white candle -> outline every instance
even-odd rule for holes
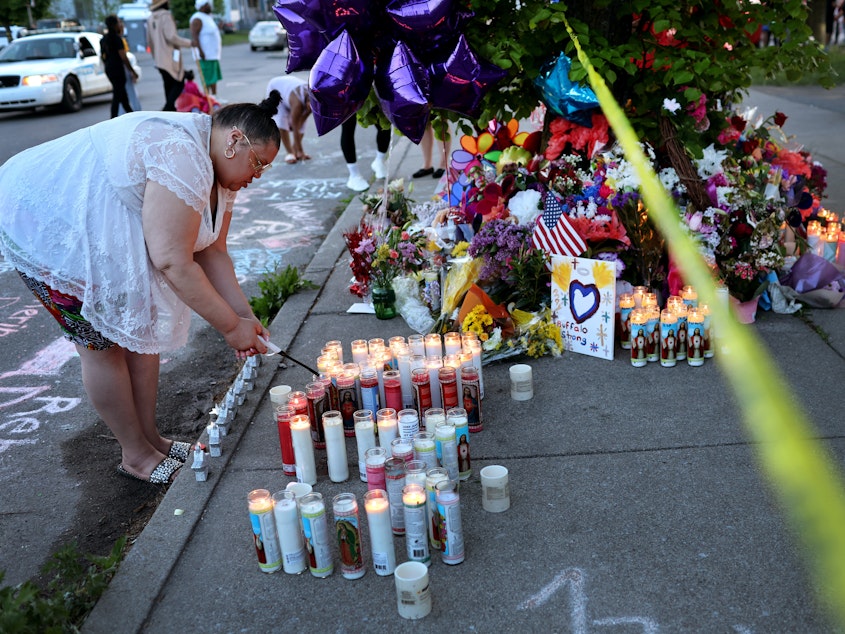
[[[366,340],[359,339],[351,342],[352,361],[360,365],[367,363],[368,351],[368,345]]]
[[[428,356],[426,360],[426,366],[429,372],[432,406],[436,408],[442,408],[442,400],[440,392],[439,370],[442,366],[442,357],[438,355],[436,356]]]
[[[385,341],[381,338],[373,338],[368,341],[368,345],[369,355],[371,356],[379,354],[385,349]]]
[[[411,369],[410,365],[411,355],[410,348],[406,345],[398,348],[395,354],[398,370],[400,374],[403,407],[409,407],[413,405],[413,391],[411,377]]]
[[[425,336],[425,355],[429,358],[436,356],[441,357],[443,353],[441,337],[439,333],[431,333]]]
[[[390,518],[389,503],[386,491],[379,489],[375,489],[364,494],[365,507],[368,523],[371,545],[371,550],[374,568],[377,575],[386,576],[392,575],[396,567],[396,556]]]
[[[404,337],[400,336],[393,336],[388,341],[388,346],[395,356],[397,351],[400,346],[405,346],[407,345]]]
[[[398,411],[399,425],[399,436],[411,443],[414,436],[420,429],[419,418],[418,413],[416,409],[409,408]]]
[[[408,344],[411,349],[412,354],[415,355],[425,356],[425,339],[423,335],[410,335],[408,338]]]
[[[343,427],[343,419],[339,411],[331,410],[323,413],[322,420],[325,436],[328,468],[329,476],[332,482],[345,482],[349,477],[348,462]]]
[[[295,493],[290,490],[284,490],[273,494],[274,506],[274,515],[279,542],[281,548],[283,568],[287,574],[298,574],[307,569],[307,563],[306,554]]]
[[[376,446],[375,431],[375,424],[373,420],[373,415],[371,411],[366,409],[357,411],[353,414],[357,447],[359,474],[361,481],[367,482],[365,454],[368,449]]]
[[[476,340],[468,342],[469,349],[472,354],[472,364],[477,370],[479,378],[479,393],[480,398],[484,398],[484,387],[481,356],[482,352],[481,342]]]
[[[389,453],[392,440],[398,436],[398,420],[396,410],[391,408],[385,408],[378,410],[377,415],[378,436],[379,446],[385,448]]]
[[[334,340],[326,342],[325,347],[335,351],[335,355],[339,362],[343,364],[343,351],[342,342],[338,340]]]
[[[397,607],[400,616],[406,619],[415,620],[425,617],[431,612],[432,606],[429,577],[426,565],[415,561],[408,561],[397,567],[394,577],[397,596]]]
[[[460,333],[454,332],[447,332],[444,336],[445,355],[459,354],[462,350],[462,346]]]
[[[295,415],[291,417],[290,426],[295,458],[297,479],[298,481],[313,485],[317,483],[317,478],[314,451],[311,436],[311,428],[310,421],[307,415]]]

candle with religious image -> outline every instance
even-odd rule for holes
[[[709,305],[705,303],[700,303],[698,307],[702,314],[703,320],[703,331],[704,351],[703,355],[705,359],[714,357],[715,349],[713,342],[711,327],[711,323],[712,319]]]
[[[648,319],[647,311],[640,308],[634,308],[631,312],[630,318],[631,324],[631,347],[630,352],[631,364],[635,367],[643,367],[647,365],[647,341],[648,337],[646,328]]]
[[[390,518],[390,509],[387,491],[381,489],[368,490],[364,495],[364,504],[368,524],[374,570],[378,576],[388,576],[392,574],[396,566],[396,559],[395,548]]]
[[[632,293],[622,293],[619,298],[619,304],[620,308],[619,317],[619,332],[620,344],[623,349],[630,349],[631,345],[630,336],[630,315],[631,311],[634,307],[634,299]]]
[[[687,316],[688,336],[688,342],[687,361],[689,366],[700,366],[704,364],[705,353],[704,336],[704,317],[703,312],[698,308],[694,307],[689,309]]]
[[[449,479],[447,468],[438,467],[428,471],[426,475],[426,485],[425,489],[426,497],[426,507],[429,543],[432,549],[436,550],[440,550],[441,546],[440,537],[441,523],[441,519],[436,506],[436,486],[438,482]]]
[[[646,330],[649,334],[649,338],[647,344],[647,362],[655,362],[659,361],[660,355],[660,310],[656,305],[642,308],[646,311],[647,319]]]
[[[475,369],[477,374],[479,399],[484,399],[484,384],[482,364],[482,349],[481,342],[476,339],[471,339],[467,341],[466,345],[472,356],[472,364]]]
[[[670,308],[676,315],[678,319],[678,338],[676,358],[678,361],[686,359],[687,355],[689,331],[687,321],[688,306],[682,302]]]
[[[480,376],[475,365],[466,365],[461,368],[462,396],[460,404],[467,413],[469,431],[473,433],[480,432],[483,428],[483,419],[481,403],[482,401],[482,394],[480,386]]]
[[[458,456],[459,474],[459,480],[466,480],[470,477],[472,472],[469,440],[470,436],[466,411],[462,407],[449,409],[446,413],[446,419],[455,426]]]
[[[361,408],[358,399],[358,391],[356,386],[355,375],[347,371],[345,371],[337,376],[337,386],[339,405],[339,410],[342,420],[342,427],[344,436],[349,437],[355,437],[353,413]]]
[[[323,383],[316,381],[306,384],[306,391],[305,389],[308,416],[311,423],[311,428],[312,440],[315,448],[320,449],[325,449],[325,435],[321,423],[324,412],[329,410],[329,400]]]
[[[334,569],[331,546],[331,540],[325,504],[320,493],[312,492],[299,499],[299,506],[304,535],[306,542],[308,556],[309,570],[314,577],[323,578],[330,576]]]
[[[342,576],[347,579],[358,579],[364,576],[366,571],[364,563],[363,548],[357,499],[354,493],[340,493],[332,498],[332,507],[340,561],[340,568]]]
[[[437,483],[435,489],[438,513],[441,519],[440,523],[441,557],[443,562],[449,565],[455,565],[463,562],[465,558],[464,541],[461,518],[460,499],[457,482],[453,480],[445,480]]]
[[[277,537],[275,521],[273,515],[273,501],[269,491],[265,489],[255,489],[248,494],[248,504],[249,516],[252,528],[253,540],[260,570],[268,574],[279,570],[282,566],[282,559]]]
[[[675,313],[668,309],[664,309],[660,315],[660,363],[662,367],[674,367],[676,364],[677,322],[677,317]]]
[[[457,442],[455,431],[455,426],[449,420],[444,420],[436,425],[435,430],[435,442],[440,445],[440,465],[447,470],[450,479],[457,481],[459,477]]]

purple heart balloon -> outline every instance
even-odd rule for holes
[[[406,44],[400,41],[396,45],[386,68],[380,67],[376,70],[375,83],[376,92],[383,110],[389,121],[415,144],[420,142],[428,125],[430,110],[427,94],[429,87],[428,71],[416,58]]]
[[[298,30],[298,24],[307,23],[306,27],[320,31],[325,31],[325,23],[321,4],[320,0],[278,0],[273,8],[277,17],[285,27],[287,31]]]
[[[385,10],[401,39],[409,35],[418,37],[434,30],[447,27],[449,19],[452,14],[452,0],[393,0],[387,3]]]
[[[372,81],[372,65],[364,62],[358,54],[356,46],[347,31],[343,30],[320,54],[310,72],[309,84],[314,100],[320,104],[320,108],[314,108],[315,124],[320,135],[334,128],[359,109],[369,92]]]
[[[431,102],[435,107],[454,111],[467,116],[475,116],[482,98],[491,87],[506,75],[506,71],[490,63],[479,60],[469,46],[464,36],[461,35],[454,50],[445,63],[432,65],[431,70]]]
[[[373,3],[369,0],[323,0],[322,4],[324,17],[328,38],[331,39],[339,34],[341,30],[345,29],[353,36],[363,42],[362,36],[366,36],[371,27],[373,19],[370,12],[370,8]]]

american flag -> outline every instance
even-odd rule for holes
[[[560,200],[553,193],[548,193],[545,200],[543,213],[538,218],[531,239],[533,246],[546,252],[550,255],[579,256],[586,250],[587,246],[583,239],[572,226],[563,210]]]

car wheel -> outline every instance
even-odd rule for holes
[[[69,77],[65,79],[63,87],[63,96],[61,104],[61,108],[66,112],[76,112],[80,110],[82,106],[82,98],[81,89],[77,78],[73,77]]]
[[[251,52],[252,50],[254,53],[257,49],[257,47],[253,45],[250,45]]]

